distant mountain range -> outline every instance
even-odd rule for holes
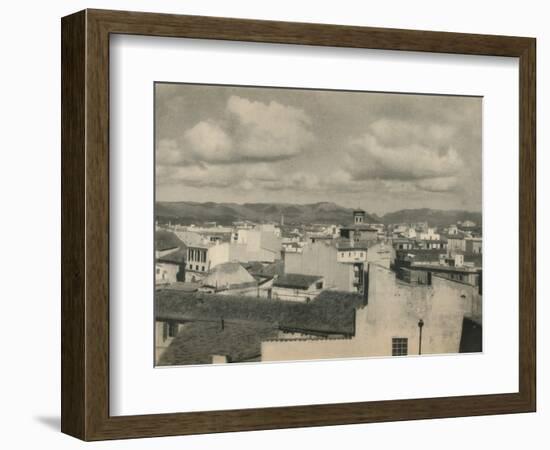
[[[475,222],[477,226],[482,226],[482,213],[462,210],[438,210],[426,208],[420,209],[405,209],[385,214],[382,218],[382,222],[387,224],[394,223],[404,223],[427,222],[431,226],[446,226],[457,223],[459,221],[463,222],[467,220]]]
[[[225,225],[230,225],[233,221],[246,220],[257,222],[279,222],[283,216],[285,224],[329,223],[334,224],[346,224],[351,222],[353,208],[346,208],[331,202],[323,202],[299,205],[286,203],[219,203],[209,202],[203,203],[183,201],[179,202],[157,202],[155,214],[160,223],[170,221],[185,224],[198,223],[212,221]],[[481,225],[481,213],[456,210],[408,209],[388,213],[381,217],[374,214],[366,213],[365,219],[367,223],[403,223],[426,222],[433,226],[444,226],[460,221],[471,220]]]

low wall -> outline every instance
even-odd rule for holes
[[[342,339],[305,339],[289,340],[263,341],[261,347],[262,361],[283,361],[319,359],[350,358],[351,357],[362,357],[366,356],[364,346],[358,345],[357,339],[349,338]]]

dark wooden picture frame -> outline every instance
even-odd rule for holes
[[[62,432],[86,440],[114,439],[360,423],[527,412],[536,411],[536,139],[535,107],[536,40],[532,38],[281,22],[99,10],[86,10],[62,18],[62,348]],[[460,54],[519,57],[519,159],[520,163],[519,222],[519,392],[502,394],[280,407],[253,409],[128,416],[109,416],[109,38],[110,34],[120,34],[225,40]]]

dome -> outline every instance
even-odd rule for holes
[[[203,286],[207,286],[219,289],[228,289],[243,286],[253,285],[257,283],[252,275],[238,262],[227,262],[215,266],[209,273],[203,281]]]

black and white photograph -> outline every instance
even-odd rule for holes
[[[165,366],[469,353],[482,351],[482,97],[168,83],[156,82],[155,95],[155,365]]]

